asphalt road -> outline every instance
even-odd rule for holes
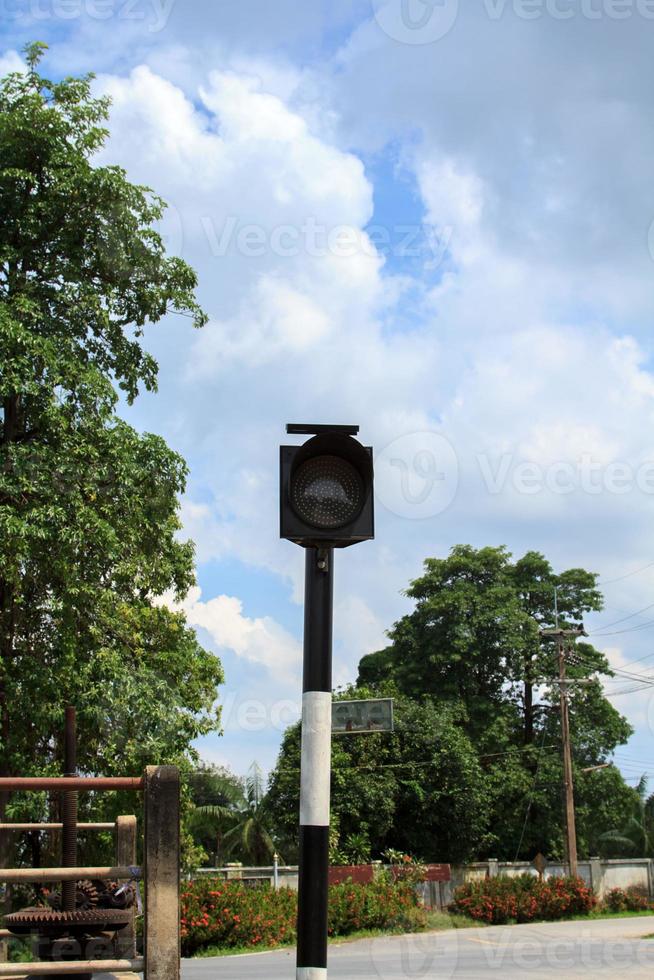
[[[638,918],[463,929],[405,937],[388,937],[330,946],[329,980],[416,980],[426,978],[469,980],[492,977],[532,980],[609,977],[613,980],[650,980],[654,974],[654,941],[642,938],[654,932],[654,918]],[[241,956],[182,960],[182,980],[293,980],[295,975],[293,950]]]

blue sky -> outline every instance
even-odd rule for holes
[[[401,592],[427,555],[444,555],[453,543],[506,544],[517,556],[531,548],[543,551],[557,568],[587,566],[606,580],[606,609],[589,623],[614,666],[654,675],[653,611],[638,612],[654,601],[654,378],[652,367],[654,240],[652,3],[567,0],[539,4],[413,0],[291,0],[208,3],[159,0],[17,0],[3,8],[0,66],[11,69],[28,40],[49,41],[47,68],[55,75],[95,70],[98,90],[112,95],[111,136],[104,159],[123,164],[132,179],[152,186],[171,204],[162,228],[170,248],[195,266],[210,324],[199,334],[174,317],[147,332],[147,344],[160,362],[160,391],[123,410],[135,427],[161,433],[190,463],[191,476],[183,507],[184,530],[198,543],[198,588],[185,603],[189,619],[225,664],[225,733],[202,741],[202,755],[244,773],[255,758],[267,770],[273,765],[283,726],[295,717],[300,692],[302,554],[277,538],[277,454],[286,421],[356,422],[377,456],[377,540],[337,556],[335,674],[338,685],[354,678],[359,657],[384,643],[384,631],[409,607]],[[617,756],[630,780],[651,767],[654,688],[617,680],[606,685],[637,731]]]

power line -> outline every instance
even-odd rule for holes
[[[611,698],[631,694],[638,693],[649,689],[652,685],[647,684],[642,686],[623,690],[613,691],[605,691],[604,693],[607,698]]]
[[[651,658],[654,657],[654,653],[650,653],[645,655],[644,656],[627,662],[624,666],[628,668],[631,664],[638,663]]]
[[[634,681],[654,683],[654,675],[650,674],[642,674],[635,672],[626,671],[621,668],[613,666],[609,663],[609,669],[611,673],[619,677]],[[577,651],[570,657],[572,664],[576,663],[579,665],[599,672],[600,668],[587,657]]]
[[[596,583],[596,586],[604,586],[613,584],[624,580],[635,575],[642,573],[650,568],[654,567],[654,562],[647,563],[648,564],[625,574],[609,580],[601,580]]]
[[[640,615],[650,609],[654,608],[654,602],[639,610],[612,622],[600,625],[599,629],[602,630],[607,629],[613,626],[618,625],[630,619]]]
[[[372,765],[365,764],[351,765],[334,765],[334,772],[340,772],[352,770],[359,770],[376,771],[380,769],[407,769],[422,768],[442,765],[442,759],[411,761],[396,763],[379,763]],[[515,746],[511,749],[503,752],[493,753],[477,756],[477,760],[482,760],[503,757],[526,751],[533,750],[533,745],[526,746]],[[300,771],[300,767],[285,767],[275,771],[282,774],[296,773]],[[540,747],[547,749],[558,749],[555,744]],[[547,754],[556,754],[552,752]]]
[[[654,619],[646,623],[636,626],[617,631],[600,632],[590,633],[589,636],[596,637],[602,637],[622,635],[629,633],[637,632],[652,628],[654,624]]]
[[[543,729],[543,736],[537,760],[533,783],[526,810],[525,817],[519,842],[516,850],[516,854],[514,859],[514,863],[517,861],[524,837],[537,786],[541,761],[543,754],[546,731],[546,726]]]

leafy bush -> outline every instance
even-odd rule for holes
[[[183,955],[190,955],[206,945],[223,948],[274,946],[295,940],[297,892],[284,888],[276,891],[267,886],[247,887],[242,882],[203,877],[185,885],[181,898],[181,934]],[[349,882],[332,886],[329,895],[329,935],[344,936],[355,931],[372,929],[406,931],[425,928],[426,915],[411,884],[402,881],[394,882],[381,878],[370,884],[362,885]]]
[[[356,931],[373,929],[407,931],[418,931],[426,926],[426,912],[419,902],[415,889],[411,884],[399,881],[394,883],[381,878],[365,885],[346,882],[331,887],[329,895],[329,934],[336,936],[349,934]]]
[[[181,938],[183,955],[189,955],[203,946],[212,945],[227,948],[264,945],[273,946],[293,940],[295,934],[296,894],[288,888],[275,891],[268,887],[246,887],[240,882],[227,882],[221,879],[203,877],[188,884],[181,894]]]
[[[467,915],[477,920],[495,924],[503,924],[511,921],[526,922],[537,920],[554,920],[580,914],[588,914],[595,906],[597,901],[592,891],[581,879],[572,877],[552,877],[545,880],[526,874],[515,877],[502,876],[466,883],[455,891],[453,910]]]
[[[427,869],[425,864],[410,855],[391,849],[387,849],[383,855],[388,862],[389,870],[393,880],[397,882],[404,882],[408,884],[417,885],[425,881]]]
[[[604,899],[604,903],[605,907],[614,912],[631,911],[644,911],[650,909],[650,903],[646,891],[636,886],[632,886],[626,889],[616,888],[610,890]]]

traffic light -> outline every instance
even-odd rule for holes
[[[359,426],[301,425],[287,425],[287,433],[313,436],[301,446],[280,446],[280,536],[304,547],[324,548],[328,547],[343,548],[374,537],[373,472],[372,449],[364,446],[353,437],[359,432]]]

